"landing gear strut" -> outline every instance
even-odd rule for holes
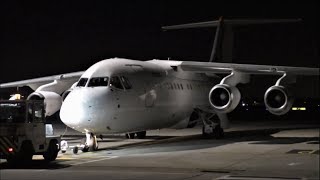
[[[141,132],[131,133],[126,133],[125,135],[127,139],[134,139],[135,138],[135,134],[137,138],[140,139],[144,139],[146,136],[146,131],[139,131]]]
[[[201,113],[201,118],[203,122],[203,124],[202,133],[203,137],[207,138],[211,138],[220,139],[224,137],[224,131],[220,124],[220,121],[218,117],[214,114]]]
[[[209,138],[213,138],[220,139],[224,137],[224,130],[219,126],[221,125],[216,125],[215,127],[209,126],[209,127],[204,125],[202,131],[203,138],[204,137]]]
[[[86,133],[86,141],[83,148],[82,149],[83,152],[94,151],[98,150],[98,144],[97,140],[96,135],[95,135],[92,133]]]

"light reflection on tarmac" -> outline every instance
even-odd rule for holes
[[[264,178],[275,179],[319,179],[319,124],[315,123],[302,125],[288,125],[283,122],[251,123],[235,123],[233,127],[227,131],[224,139],[219,140],[201,138],[201,127],[181,130],[155,130],[147,133],[147,139],[126,139],[122,136],[105,136],[103,140],[99,140],[99,151],[74,154],[69,149],[65,154],[60,153],[56,161],[51,163],[45,163],[42,156],[34,156],[32,164],[18,167],[9,167],[5,160],[1,160],[1,170],[0,174],[1,180],[8,179],[50,179],[64,178],[69,179],[175,179],[260,179]],[[83,136],[72,134],[63,136],[71,146],[79,144]]]

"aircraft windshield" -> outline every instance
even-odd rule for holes
[[[119,78],[116,76],[112,77],[111,76],[110,82],[110,86],[113,87],[120,89],[124,89],[121,83]]]
[[[84,87],[86,84],[88,80],[88,78],[82,78],[78,81],[77,86],[78,87]]]
[[[125,88],[126,89],[131,89],[132,87],[131,83],[130,82],[127,77],[123,76],[120,76],[121,81]]]
[[[107,77],[94,77],[96,78],[91,78],[88,84],[88,87],[105,86],[108,86],[108,82],[109,78]]]

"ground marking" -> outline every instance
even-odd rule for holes
[[[82,162],[71,164],[69,165],[74,166],[84,164],[89,163],[101,161],[109,159],[113,159],[119,157],[117,156],[107,156],[107,157],[100,159],[93,160],[89,161]]]

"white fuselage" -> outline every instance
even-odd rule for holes
[[[190,114],[198,107],[206,107],[210,106],[208,98],[209,91],[218,81],[203,74],[184,72],[176,67],[182,62],[178,61],[173,61],[153,60],[144,62],[124,59],[115,58],[101,61],[90,67],[81,77],[79,81],[87,79],[87,81],[80,86],[75,86],[63,103],[60,112],[61,120],[68,126],[80,132],[91,132],[97,134],[103,134],[133,132],[172,127],[177,128],[183,128],[188,125]],[[112,83],[111,79],[115,77],[125,77],[131,85],[126,87],[122,81],[122,88],[116,87]],[[108,83],[100,86],[89,86],[90,79],[103,77],[108,79]]]

